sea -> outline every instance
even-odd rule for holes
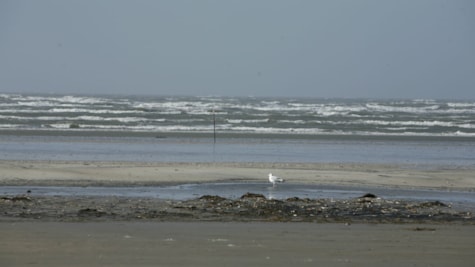
[[[475,168],[475,100],[399,99],[348,99],[202,96],[78,95],[0,94],[0,160],[65,160],[110,161],[175,162],[290,162],[313,163],[372,163],[405,164],[427,168]]]

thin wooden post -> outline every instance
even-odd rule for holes
[[[214,143],[216,143],[216,120],[215,111],[213,108],[213,131]]]

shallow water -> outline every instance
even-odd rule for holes
[[[448,140],[410,140],[372,139],[361,140],[353,139],[298,139],[276,138],[220,138],[217,144],[213,144],[211,138],[167,138],[102,137],[80,136],[10,136],[0,136],[0,160],[59,160],[82,161],[117,161],[140,162],[287,162],[310,163],[320,162],[355,163],[373,163],[427,165],[449,167],[475,167],[475,142]]]
[[[148,186],[126,187],[68,187],[56,186],[4,186],[0,187],[0,194],[8,196],[24,194],[28,191],[31,196],[104,196],[157,198],[171,200],[186,200],[196,198],[205,195],[218,195],[225,198],[236,199],[248,192],[263,194],[267,199],[284,199],[292,197],[319,199],[348,199],[360,197],[366,193],[372,193],[384,199],[425,201],[439,201],[455,205],[475,208],[475,194],[470,192],[430,190],[412,189],[396,189],[361,187],[311,185],[286,183],[273,186],[267,183],[204,183],[200,184],[186,184],[170,186]]]

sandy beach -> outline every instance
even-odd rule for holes
[[[73,162],[51,161],[0,161],[0,185],[94,185],[121,184],[125,185],[144,184],[187,183],[227,181],[267,181],[267,174],[271,172],[275,173],[294,183],[337,185],[360,185],[407,188],[432,188],[471,191],[475,190],[475,170],[466,168],[454,169],[437,169],[406,165],[362,164],[336,163],[313,163],[309,164],[287,163],[153,163],[131,162]]]
[[[368,198],[346,201],[293,199],[285,201],[264,199],[257,196],[249,199],[229,200],[214,197],[181,202],[169,202],[155,199],[89,198],[48,197],[40,198],[25,196],[3,197],[0,203],[2,210],[0,225],[0,262],[6,266],[190,266],[278,266],[323,264],[327,266],[446,266],[452,264],[459,266],[473,266],[475,249],[473,217],[471,213],[455,211],[449,206],[436,201],[417,204]],[[390,188],[422,188],[471,192],[475,191],[474,171],[470,169],[435,169],[406,166],[367,164],[298,164],[276,163],[140,163],[120,162],[0,161],[0,185],[115,186],[157,185],[216,182],[249,182],[265,180],[268,172],[272,171],[296,183],[329,185],[368,186]]]
[[[119,222],[97,223],[65,223],[21,222],[21,223],[0,223],[0,234],[2,238],[0,245],[0,260],[3,266],[212,266],[313,266],[317,265],[334,266],[472,266],[475,261],[475,238],[475,227],[471,226],[456,225],[370,224],[346,225],[342,224],[272,223],[141,223]]]

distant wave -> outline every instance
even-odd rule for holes
[[[132,96],[128,97],[102,96],[38,95],[0,94],[0,129],[16,129],[47,130],[52,129],[70,131],[92,130],[178,132],[206,132],[213,131],[213,116],[216,123],[216,129],[225,132],[246,133],[350,135],[413,136],[475,136],[475,101],[447,101],[426,99],[404,100],[293,99],[196,97],[148,97]]]

